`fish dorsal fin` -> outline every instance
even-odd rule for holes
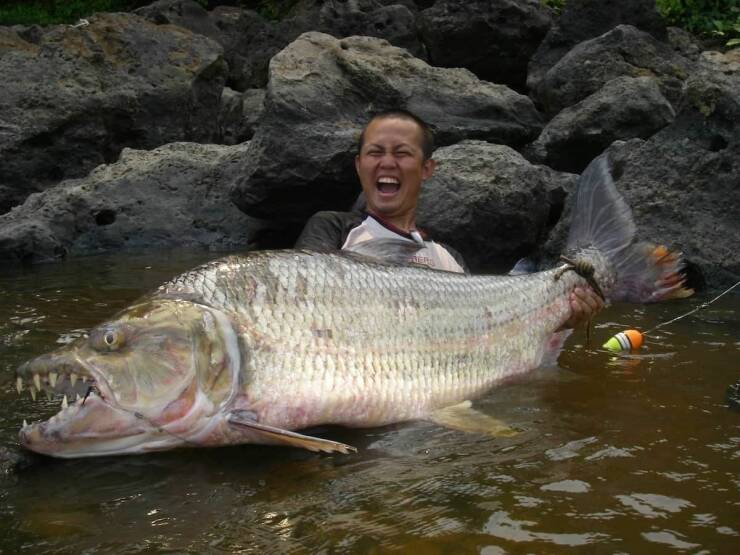
[[[414,242],[400,239],[385,238],[383,239],[375,239],[355,244],[343,250],[345,252],[379,261],[404,265],[414,264],[413,258],[420,249],[425,247]]]
[[[449,406],[435,411],[428,417],[428,419],[442,426],[461,431],[471,433],[481,433],[498,437],[510,437],[516,435],[518,432],[503,422],[473,409],[472,410],[470,401],[465,401],[456,405]]]
[[[248,429],[255,435],[262,438],[269,444],[274,443],[306,449],[310,451],[331,453],[336,452],[345,454],[358,451],[353,447],[345,444],[324,439],[305,435],[290,431],[258,423],[244,411],[234,411],[229,414],[227,419],[230,424]]]

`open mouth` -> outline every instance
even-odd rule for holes
[[[391,196],[396,194],[400,189],[400,182],[397,178],[391,177],[380,177],[376,183],[376,187],[378,191],[381,195],[386,195]]]
[[[24,364],[17,370],[16,387],[19,395],[28,390],[34,402],[42,393],[48,400],[57,400],[60,404],[60,410],[46,422],[51,423],[74,416],[82,408],[88,403],[102,401],[104,397],[96,380],[90,373],[78,367],[71,367],[67,364],[60,363],[54,364],[54,360],[50,357],[40,357]],[[24,418],[23,424],[25,429],[29,425]],[[32,426],[40,424],[35,422]]]

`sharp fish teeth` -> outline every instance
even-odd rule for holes
[[[25,418],[23,420],[23,427],[27,427],[28,425],[28,424]]]
[[[79,394],[80,393],[76,393],[76,397],[75,402],[79,402],[82,398]]]
[[[16,388],[19,394],[21,393],[23,386],[23,381],[21,377],[17,377],[16,382]]]
[[[38,374],[34,374],[33,377],[33,382],[35,386],[37,391],[41,391],[41,387],[40,378]]]
[[[74,386],[78,378],[77,374],[73,373],[71,373],[70,376],[70,382],[72,386]]]
[[[56,385],[58,374],[54,372],[50,372],[49,375],[49,383],[53,389]]]
[[[81,377],[82,383],[86,383],[87,379],[88,378],[84,375]]]
[[[33,401],[36,401],[36,394],[37,396],[36,388],[35,390],[32,386],[30,389],[30,390]]]
[[[65,394],[62,401],[61,406],[63,410],[68,408],[68,402],[66,394]]]

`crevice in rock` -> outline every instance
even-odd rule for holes
[[[116,215],[115,211],[109,209],[105,209],[98,212],[95,216],[95,221],[98,226],[105,226],[110,225],[116,221]]]
[[[714,135],[710,141],[709,149],[713,152],[717,152],[723,150],[728,147],[728,142],[720,135]]]

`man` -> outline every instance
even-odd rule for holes
[[[308,221],[295,246],[301,248],[321,250],[344,249],[370,240],[392,238],[416,242],[420,246],[412,261],[437,269],[461,273],[465,271],[461,257],[450,248],[425,239],[424,234],[416,228],[415,217],[418,198],[423,183],[433,175],[436,163],[431,157],[434,148],[431,128],[417,116],[404,110],[394,110],[381,113],[373,117],[360,135],[358,153],[355,159],[355,166],[366,202],[365,213],[358,210],[350,212],[319,212]],[[573,327],[592,316],[604,306],[601,300],[590,288],[576,288],[570,299],[572,315],[564,327]]]

